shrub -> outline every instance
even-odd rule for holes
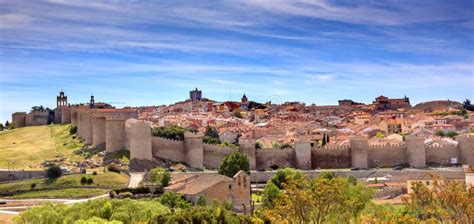
[[[255,142],[255,149],[262,149],[263,147],[262,148],[262,143],[260,142]]]
[[[109,192],[109,197],[113,199],[114,198],[117,196],[117,192],[116,194],[115,190],[113,190]]]
[[[92,173],[94,176],[98,174],[97,173],[96,171],[92,171],[94,172]]]
[[[145,187],[139,187],[135,188],[126,188],[116,189],[112,191],[117,195],[121,193],[128,192],[130,192],[135,195],[136,194],[146,194],[150,193],[150,192],[149,188]]]
[[[83,185],[87,184],[87,179],[88,181],[87,177],[83,176],[82,176],[80,180],[81,185]]]
[[[111,164],[107,166],[107,170],[111,172],[121,173],[121,170],[119,166],[112,164]]]
[[[36,183],[32,183],[30,187],[32,189],[33,189],[38,185]]]
[[[443,131],[441,130],[436,130],[435,133],[436,136],[444,137],[445,135]]]
[[[77,133],[77,126],[71,126],[69,129],[70,136],[71,135],[73,135]]]
[[[225,156],[219,169],[219,174],[229,176],[227,177],[232,177],[238,172],[241,170],[245,171],[245,172],[249,173],[249,161],[247,157],[243,154],[238,152],[235,152]]]
[[[448,137],[452,138],[458,135],[458,133],[454,131],[448,131],[445,136]]]
[[[209,144],[219,144],[221,143],[219,139],[217,138],[212,137],[208,136],[204,136],[203,138],[203,142]]]
[[[164,205],[168,207],[173,210],[176,208],[186,208],[191,207],[191,204],[187,201],[186,201],[184,197],[176,193],[172,192],[166,192],[159,197],[159,202]]]
[[[125,192],[118,194],[123,198],[132,198],[133,196],[134,195],[130,192]]]
[[[319,177],[325,179],[330,180],[334,178],[335,177],[333,173],[327,172],[323,172],[321,173],[320,173]]]
[[[87,181],[88,186],[89,185],[93,184],[93,182],[94,182],[92,178],[88,178]]]
[[[51,164],[46,171],[46,177],[50,179],[54,179],[58,178],[62,175],[62,171],[60,167],[56,164]]]
[[[204,195],[200,195],[198,198],[197,203],[195,203],[199,206],[206,206],[207,202],[206,197]]]

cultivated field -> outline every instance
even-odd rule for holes
[[[67,157],[73,160],[81,160],[82,158],[73,154],[73,151],[82,147],[83,145],[79,140],[73,139],[69,132],[70,125],[44,125],[42,126],[34,126],[14,129],[10,131],[0,132],[0,168],[7,168],[13,164],[15,169],[33,169],[38,168],[38,165],[45,160],[53,158],[60,155]]]

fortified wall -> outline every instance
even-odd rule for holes
[[[185,163],[194,168],[218,169],[225,155],[235,152],[241,152],[249,158],[251,170],[266,170],[285,167],[292,167],[304,170],[336,168],[350,168],[367,169],[381,167],[408,166],[418,168],[437,165],[442,166],[457,164],[474,165],[474,135],[457,136],[458,144],[435,147],[425,146],[423,138],[408,136],[403,144],[393,145],[369,145],[366,138],[352,138],[349,146],[331,146],[319,147],[313,146],[308,142],[296,142],[295,148],[275,149],[255,149],[255,141],[242,140],[238,148],[217,146],[203,143],[203,133],[185,133],[183,141],[179,141],[152,136],[150,131],[151,125],[147,121],[137,120],[138,114],[136,110],[130,109],[92,109],[86,106],[74,106],[62,111],[61,122],[70,123],[77,126],[77,135],[88,145],[99,147],[105,147],[107,154],[123,149],[130,150],[131,159],[150,160],[160,158],[172,161]],[[28,125],[28,115],[24,113],[15,113],[13,116],[15,124],[19,126],[23,124]],[[39,118],[33,119],[38,122],[45,118],[38,114]]]
[[[352,139],[349,146],[337,146],[311,147],[311,143],[303,142],[296,142],[295,148],[277,149],[254,149],[254,142],[242,142],[238,148],[224,147],[202,143],[202,137],[190,134],[185,136],[185,141],[172,140],[159,137],[151,137],[152,156],[178,162],[183,162],[196,168],[202,168],[217,169],[220,165],[223,157],[233,152],[242,152],[248,156],[252,170],[266,170],[278,167],[292,167],[304,170],[338,168],[350,168],[367,169],[381,167],[408,166],[416,168],[423,168],[431,165],[438,166],[447,166],[457,164],[463,164],[474,165],[474,135],[458,136],[458,145],[449,145],[437,147],[425,146],[423,139],[415,137],[407,137],[405,144],[385,145],[369,145],[367,139],[357,138]],[[194,151],[192,157],[186,155],[190,150]]]

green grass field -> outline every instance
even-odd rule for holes
[[[74,150],[81,148],[84,145],[79,140],[73,139],[69,132],[70,125],[45,125],[41,126],[33,126],[15,129],[10,131],[0,132],[0,161],[0,168],[7,168],[12,161],[15,169],[26,169],[37,168],[40,163],[47,159],[51,159],[57,156],[62,155],[69,158],[74,161],[81,160],[84,158],[73,154]]]
[[[107,172],[103,173],[98,173],[97,175],[87,174],[79,174],[65,175],[55,180],[50,180],[45,178],[20,181],[13,182],[4,184],[0,184],[0,195],[7,195],[13,193],[20,192],[8,197],[13,198],[78,198],[91,197],[107,193],[108,192],[113,189],[126,187],[128,183],[128,175],[111,172]],[[93,179],[93,184],[87,185],[81,185],[80,180],[82,176]],[[32,189],[31,187],[33,183],[37,185]]]

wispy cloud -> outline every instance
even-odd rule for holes
[[[67,0],[31,1],[0,0],[0,109],[0,119],[5,120],[13,110],[18,110],[24,105],[52,103],[47,97],[56,94],[57,89],[66,88],[73,101],[84,101],[83,97],[93,93],[109,101],[125,101],[135,105],[167,103],[182,99],[189,88],[201,87],[208,96],[219,100],[238,99],[243,92],[257,100],[300,100],[310,103],[334,103],[339,98],[358,97],[360,101],[370,101],[375,94],[412,94],[415,100],[448,97],[459,99],[473,96],[474,58],[472,1],[459,1],[455,4],[432,1],[386,1],[382,3],[370,1],[301,1],[279,0],[190,2],[186,1],[89,1]],[[127,89],[127,96],[122,96],[123,89]]]

